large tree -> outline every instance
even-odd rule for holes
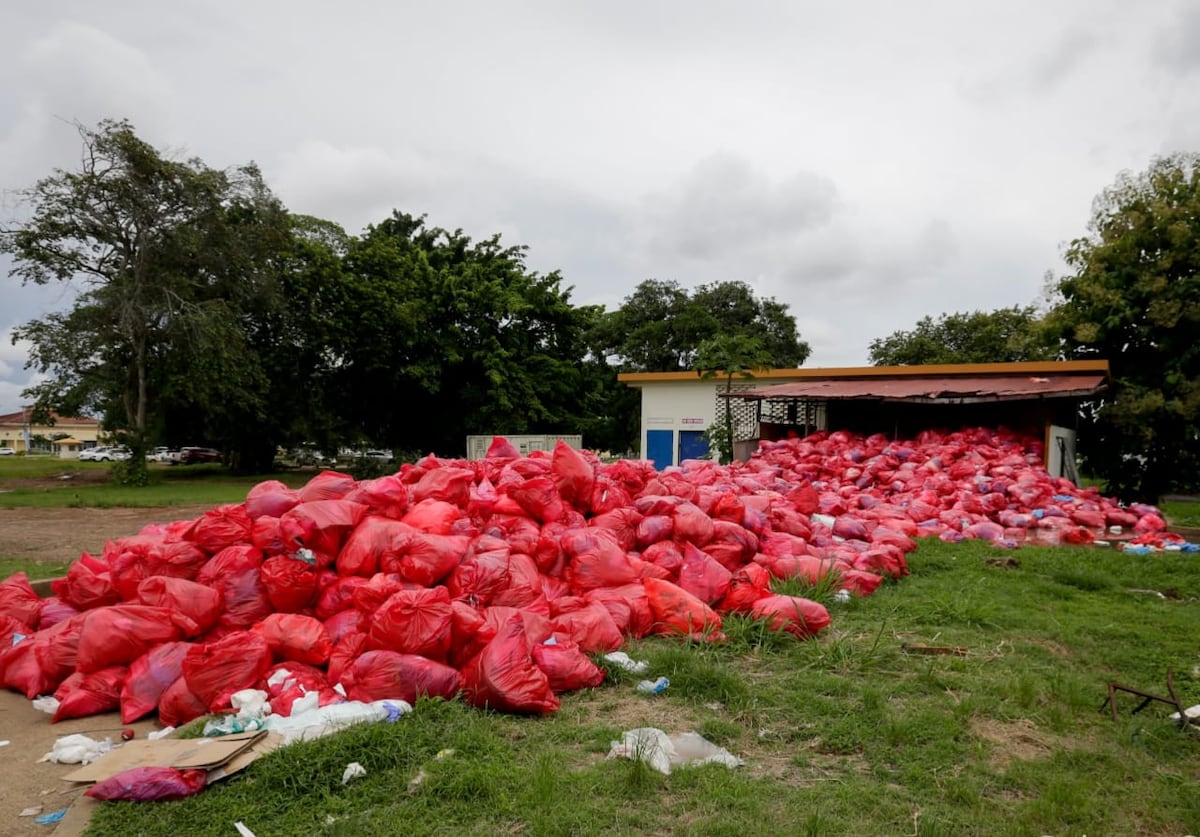
[[[524,248],[503,246],[497,236],[476,243],[461,232],[428,227],[423,218],[396,212],[353,244],[346,258],[347,285],[345,326],[332,348],[351,426],[365,437],[411,451],[463,455],[466,435],[493,433],[568,433],[577,425],[588,324],[594,313],[571,305],[558,273],[541,275],[525,269]]]
[[[911,331],[897,331],[887,337],[873,340],[869,347],[869,360],[872,365],[911,365],[1029,361],[1055,359],[1059,350],[1059,342],[1044,331],[1039,310],[1035,306],[1013,307],[988,312],[976,311],[941,315],[936,321],[928,315],[920,319]]]
[[[1089,412],[1080,437],[1086,468],[1105,481],[1107,490],[1126,498],[1156,501],[1165,490],[1196,488],[1200,456],[1200,268],[1200,154],[1179,154],[1154,160],[1145,172],[1123,174],[1095,200],[1088,234],[1071,242],[1065,254],[1070,271],[1056,284],[1061,300],[1049,317],[1072,357],[1108,359],[1114,387]]]
[[[197,159],[173,160],[140,139],[127,121],[103,121],[95,129],[77,125],[83,149],[78,171],[55,170],[24,193],[30,212],[25,222],[0,231],[0,250],[14,255],[13,275],[38,285],[61,280],[78,286],[71,308],[24,324],[13,335],[32,344],[29,364],[47,377],[29,391],[39,406],[69,412],[101,413],[107,427],[121,432],[135,452],[130,480],[144,479],[144,450],[172,404],[190,406],[202,413],[224,411],[232,421],[246,422],[266,409],[264,371],[249,351],[245,321],[278,302],[273,260],[287,238],[286,214],[252,165],[216,171]]]
[[[799,338],[794,318],[784,305],[771,298],[758,299],[746,283],[732,281],[702,285],[690,293],[675,282],[651,279],[642,282],[617,310],[609,313],[601,326],[598,341],[623,371],[688,371],[695,367],[698,349],[703,342],[724,335],[742,335],[755,339],[769,356],[771,367],[789,368],[801,365],[810,353],[810,346]]]

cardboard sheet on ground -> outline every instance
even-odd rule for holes
[[[76,782],[98,782],[131,768],[155,766],[167,766],[179,769],[203,769],[209,771],[209,783],[216,781],[242,769],[264,754],[279,746],[282,737],[261,730],[210,738],[142,740],[131,741],[63,777],[66,780]]]

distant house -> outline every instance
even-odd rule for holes
[[[19,411],[0,416],[0,447],[13,448],[17,453],[28,452],[57,454],[65,458],[75,456],[82,450],[96,446],[102,434],[98,420],[93,418],[63,416],[51,411],[52,423],[38,423],[33,420],[33,407],[24,407]]]

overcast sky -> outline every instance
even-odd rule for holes
[[[560,270],[577,303],[616,306],[646,277],[695,284],[738,279],[788,305],[813,352],[807,366],[864,365],[870,340],[912,327],[921,316],[1036,303],[1048,270],[1060,272],[1062,243],[1085,233],[1093,198],[1123,170],[1143,170],[1156,155],[1200,149],[1200,3],[1126,0],[770,2],[687,0],[410,3],[361,0],[219,0],[178,4],[144,0],[59,0],[6,6],[0,75],[0,215],[14,218],[14,191],[79,160],[79,138],[69,122],[125,117],[153,145],[223,167],[253,160],[290,210],[335,220],[354,233],[398,210],[427,215],[431,224],[529,246],[528,265],[539,272]],[[25,347],[11,345],[11,327],[70,301],[69,289],[27,287],[7,277],[0,291],[0,412],[16,410],[28,381]]]

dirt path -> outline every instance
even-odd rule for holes
[[[36,808],[47,814],[70,805],[83,789],[60,778],[79,766],[37,761],[52,749],[57,738],[79,732],[102,741],[107,736],[118,742],[122,726],[119,715],[115,713],[50,724],[50,716],[37,710],[22,695],[0,689],[0,741],[10,742],[0,748],[0,837],[53,834],[55,826],[35,824],[33,816],[20,817],[22,810]],[[0,509],[0,554],[39,562],[66,562],[76,559],[82,551],[99,554],[106,540],[134,534],[147,524],[194,518],[212,506],[181,506],[151,509]],[[131,725],[139,738],[158,727],[155,719]]]

